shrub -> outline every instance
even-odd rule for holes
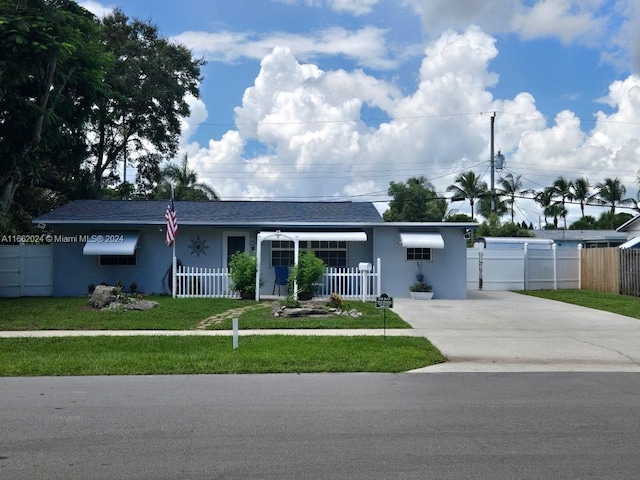
[[[230,274],[232,283],[231,288],[234,290],[246,293],[246,294],[255,293],[256,287],[257,260],[255,255],[251,255],[246,252],[238,252],[233,255],[229,264]],[[262,278],[260,280],[260,285],[264,284]]]
[[[298,293],[301,293],[309,295],[313,295],[313,284],[321,280],[326,271],[326,267],[323,261],[315,256],[315,254],[311,251],[306,251],[301,254],[298,261],[298,264],[294,266],[290,274],[289,284],[293,284],[294,279],[297,283],[298,287]]]
[[[332,293],[329,299],[329,306],[333,308],[342,309],[343,307],[343,299],[339,294],[334,292],[335,293]]]

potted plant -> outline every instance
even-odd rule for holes
[[[433,295],[432,289],[432,285],[428,284],[423,280],[419,280],[412,284],[409,289],[411,298],[416,299],[420,299],[424,300],[428,299],[432,299]]]
[[[232,257],[229,263],[231,282],[231,288],[236,291],[239,291],[242,299],[251,299],[255,298],[256,284],[257,262],[255,255],[251,255],[246,252],[236,252]],[[260,287],[263,281],[261,277],[260,282]]]
[[[326,271],[326,267],[323,261],[315,256],[314,252],[310,251],[306,251],[301,254],[298,261],[298,264],[294,266],[290,274],[289,281],[290,285],[293,285],[294,279],[297,284],[298,300],[307,300],[313,298],[313,285],[321,280]]]

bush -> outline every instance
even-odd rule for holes
[[[251,255],[246,252],[238,252],[233,255],[229,264],[230,274],[232,283],[231,288],[234,290],[242,292],[246,294],[255,294],[256,286],[257,260],[255,255]],[[262,279],[260,279],[260,285],[262,285]]]
[[[294,266],[290,274],[289,283],[293,285],[294,279],[297,283],[298,287],[298,293],[301,293],[309,295],[313,295],[313,284],[321,280],[326,271],[326,267],[323,261],[315,256],[315,254],[311,251],[306,251],[301,254],[298,261],[298,264]]]

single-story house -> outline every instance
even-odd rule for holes
[[[602,248],[619,246],[626,241],[626,234],[615,230],[566,230],[558,229],[556,230],[532,230],[531,233],[538,239],[552,240],[556,244],[557,248],[563,248],[577,249],[580,244],[585,248]]]
[[[233,253],[243,251],[259,253],[260,275],[265,280],[258,293],[262,296],[273,294],[275,278],[274,267],[293,265],[295,243],[300,250],[313,250],[328,266],[357,268],[363,264],[380,265],[380,292],[397,297],[409,297],[409,288],[420,271],[433,287],[434,299],[465,299],[467,295],[466,254],[466,236],[478,226],[476,222],[457,223],[435,222],[416,223],[404,222],[385,222],[372,202],[319,202],[229,201],[205,202],[175,201],[178,230],[175,245],[176,258],[181,265],[198,268],[226,268]],[[42,227],[53,245],[53,296],[72,296],[86,294],[90,285],[121,283],[126,287],[135,281],[138,292],[171,294],[172,250],[166,243],[166,201],[134,201],[76,200],[33,220]]]
[[[626,235],[626,242],[620,245],[620,248],[640,248],[640,215],[636,215],[636,216],[632,218],[619,227],[618,227],[617,231],[622,233],[622,234]]]

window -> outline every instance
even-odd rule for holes
[[[137,256],[135,251],[133,255],[99,255],[99,267],[109,267],[132,266],[137,266]]]
[[[406,261],[432,261],[431,254],[431,248],[406,248]]]
[[[325,265],[329,267],[346,267],[347,263],[347,241],[300,241],[299,246],[300,252],[312,250],[316,256],[324,261]],[[292,241],[279,241],[271,241],[271,260],[272,266],[292,266],[294,263],[294,246]]]
[[[293,242],[289,241],[281,241],[279,240],[271,242],[271,260],[272,266],[292,266],[294,262],[294,253]]]

